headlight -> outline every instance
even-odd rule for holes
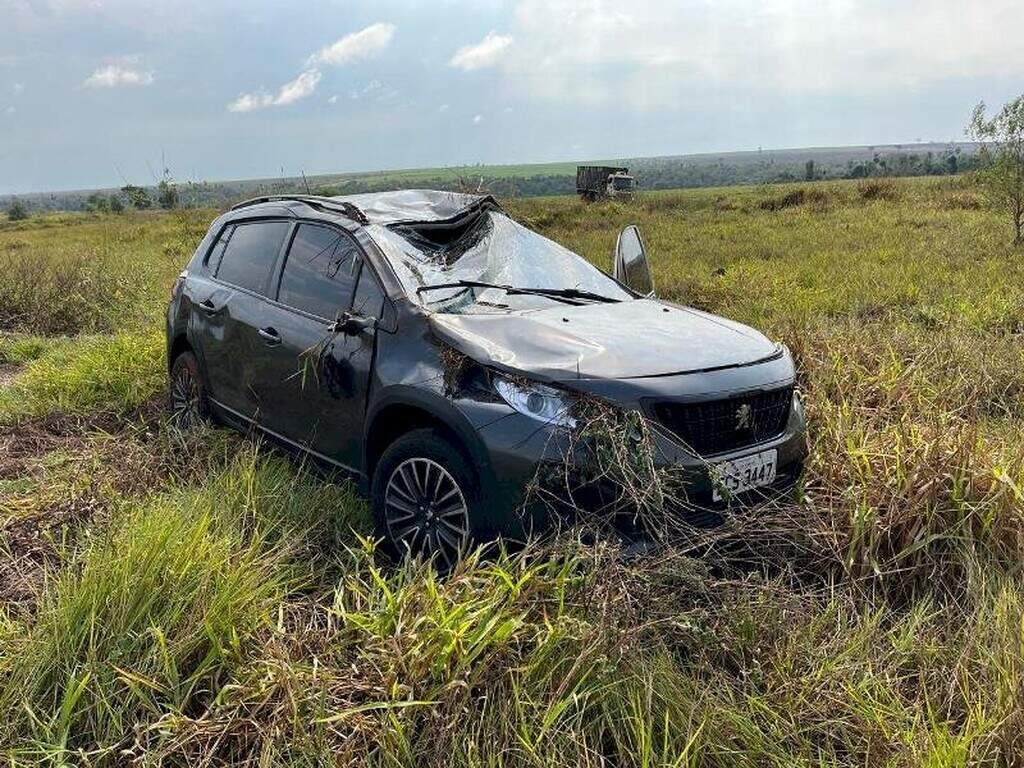
[[[500,376],[494,376],[494,386],[496,391],[508,405],[518,412],[534,419],[554,425],[571,428],[576,426],[576,421],[569,413],[570,403],[565,394],[556,389],[537,383],[521,384]]]

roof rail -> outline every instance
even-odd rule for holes
[[[351,203],[337,200],[333,198],[324,196],[293,194],[281,194],[256,197],[238,203],[232,206],[231,210],[236,210],[251,206],[269,202],[284,201],[302,202],[312,207],[339,213],[363,225],[369,224],[369,220],[361,209]]]

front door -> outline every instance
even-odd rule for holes
[[[342,230],[319,224],[303,223],[298,226],[284,261],[273,309],[274,330],[279,338],[267,347],[259,389],[261,425],[293,442],[352,469],[358,469],[368,387],[376,332],[372,326],[349,335],[333,328],[335,320],[353,307],[353,295],[359,302],[366,289],[356,288],[364,280],[374,279],[362,265],[362,253],[353,239]]]

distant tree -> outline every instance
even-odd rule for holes
[[[113,194],[109,196],[108,206],[110,213],[121,214],[124,210],[124,205],[119,195]]]
[[[157,201],[161,209],[170,210],[178,207],[180,202],[179,192],[169,169],[165,167],[163,177],[159,183],[157,189]]]
[[[10,221],[17,221],[27,219],[29,214],[24,204],[19,199],[14,199],[7,209],[7,216]]]
[[[808,159],[805,165],[805,180],[810,181],[815,180],[815,164],[813,159]]]
[[[108,197],[98,192],[93,192],[86,200],[85,207],[87,211],[99,213],[106,213],[110,211],[110,201]]]
[[[144,210],[152,207],[153,202],[145,188],[135,185],[127,184],[120,189],[132,207],[138,210]]]
[[[981,143],[982,166],[977,173],[994,205],[1008,214],[1014,230],[1014,243],[1018,245],[1024,243],[1024,94],[1002,106],[1001,110],[990,118],[986,114],[986,105],[981,101],[975,109],[966,131],[968,135]]]

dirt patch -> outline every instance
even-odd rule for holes
[[[57,567],[73,548],[82,528],[99,525],[118,498],[146,495],[173,481],[198,475],[213,461],[213,452],[222,441],[206,439],[210,436],[180,434],[167,428],[163,396],[154,398],[132,413],[121,417],[105,414],[88,417],[56,415],[0,428],[0,604],[31,613],[46,572]]]
[[[167,425],[166,394],[160,393],[127,415],[98,414],[86,417],[63,414],[27,420],[16,425],[0,426],[0,605],[31,615],[46,574],[57,568],[75,551],[83,530],[102,528],[113,509],[125,498],[142,498],[176,483],[188,483],[222,469],[232,457],[240,437],[226,430],[200,429],[184,433]]]
[[[4,387],[10,385],[13,380],[20,370],[21,370],[22,366],[16,364],[0,362],[0,387]]]

